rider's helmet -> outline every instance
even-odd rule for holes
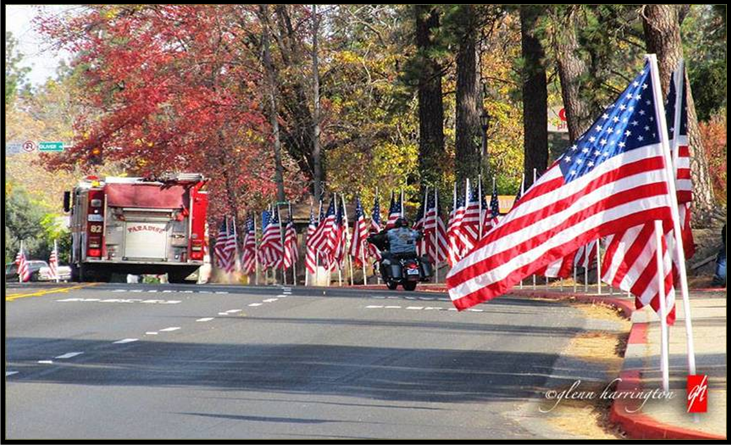
[[[405,228],[409,227],[408,219],[401,217],[395,221],[395,226],[396,228],[407,227]]]

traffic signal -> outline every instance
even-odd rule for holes
[[[92,165],[101,165],[102,163],[102,149],[98,147],[95,147],[91,149],[91,150],[89,158],[89,164]]]

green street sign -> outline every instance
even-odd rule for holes
[[[39,142],[38,148],[40,152],[59,152],[64,151],[64,142]]]

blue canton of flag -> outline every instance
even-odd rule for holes
[[[494,185],[491,197],[490,204],[490,210],[493,218],[499,216],[499,203],[498,194],[497,190],[496,185]]]
[[[625,90],[615,103],[607,107],[603,114],[585,134],[559,158],[561,171],[566,184],[590,172],[596,167],[616,155],[649,145],[660,141],[655,120],[655,107],[651,83],[649,66],[646,65],[640,74]]]

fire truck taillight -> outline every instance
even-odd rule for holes
[[[191,251],[190,258],[193,260],[202,260],[204,256],[203,241],[196,239],[191,241]]]

